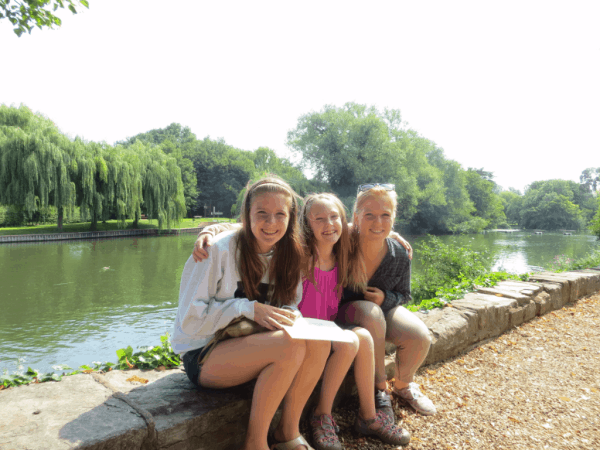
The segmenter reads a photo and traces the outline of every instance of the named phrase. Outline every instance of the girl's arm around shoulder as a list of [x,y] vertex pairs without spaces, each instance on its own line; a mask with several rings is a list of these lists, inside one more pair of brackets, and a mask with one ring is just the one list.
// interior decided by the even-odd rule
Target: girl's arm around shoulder
[[390,246],[390,260],[386,261],[388,272],[386,275],[387,280],[386,289],[383,289],[384,295],[384,300],[381,305],[382,309],[387,310],[393,307],[407,303],[412,300],[410,283],[411,273],[411,261],[409,258],[409,253],[403,246],[393,239],[387,239]]
[[193,254],[195,262],[200,262],[204,260],[208,257],[208,250],[216,240],[222,237],[224,232],[231,231],[236,231],[242,228],[240,223],[225,223],[221,224],[217,224],[204,227],[200,233],[194,245]]

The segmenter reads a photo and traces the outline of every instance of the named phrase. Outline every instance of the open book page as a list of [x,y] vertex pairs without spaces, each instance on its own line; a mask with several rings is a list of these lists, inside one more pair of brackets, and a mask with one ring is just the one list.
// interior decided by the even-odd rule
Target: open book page
[[283,329],[294,339],[321,340],[347,342],[353,342],[352,331],[342,329],[333,322],[325,320],[299,317],[294,322],[292,326],[282,325]]

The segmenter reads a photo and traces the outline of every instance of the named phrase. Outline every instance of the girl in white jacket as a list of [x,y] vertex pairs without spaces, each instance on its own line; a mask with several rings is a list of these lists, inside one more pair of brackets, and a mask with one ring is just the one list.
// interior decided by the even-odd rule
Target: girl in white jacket
[[[195,264],[192,256],[188,259],[182,275],[178,308],[172,342],[174,350],[182,355],[185,371],[192,382],[200,388],[228,388],[256,379],[244,450],[268,450],[267,437],[269,425],[279,405],[283,399],[281,420],[273,435],[276,449],[310,450],[311,448],[300,434],[299,423],[301,413],[323,370],[330,351],[330,342],[293,340],[281,328],[282,324],[291,325],[299,313],[296,306],[301,299],[300,267],[302,256],[297,217],[298,211],[297,196],[288,184],[276,177],[262,179],[248,187],[242,205],[242,230],[223,234],[214,244],[208,260],[203,264]],[[206,345],[218,331],[240,316],[253,320],[270,331],[223,341],[217,344],[203,363]]]

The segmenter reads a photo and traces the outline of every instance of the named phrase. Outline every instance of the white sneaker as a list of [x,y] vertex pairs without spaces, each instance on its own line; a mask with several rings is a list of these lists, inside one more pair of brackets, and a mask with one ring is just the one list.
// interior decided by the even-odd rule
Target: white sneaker
[[407,387],[400,389],[393,388],[393,394],[402,400],[414,409],[414,410],[423,415],[432,415],[436,414],[436,408],[431,400],[421,392],[418,383],[411,382]]

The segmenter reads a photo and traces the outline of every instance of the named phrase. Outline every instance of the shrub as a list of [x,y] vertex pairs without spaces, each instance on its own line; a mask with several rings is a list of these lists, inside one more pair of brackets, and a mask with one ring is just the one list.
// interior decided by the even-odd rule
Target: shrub
[[586,256],[575,260],[566,257],[566,255],[556,255],[551,264],[549,269],[556,272],[562,272],[572,270],[576,270],[593,267],[600,266],[600,250],[596,249]]
[[429,241],[417,245],[422,267],[420,273],[413,278],[412,287],[412,296],[415,301],[433,298],[440,288],[450,287],[462,279],[473,279],[489,270],[491,266],[491,260],[487,252],[477,252],[467,247],[456,247],[443,243],[438,237],[430,237]]
[[22,208],[12,205],[6,206],[0,206],[0,226],[5,227],[13,227],[24,226],[26,223],[26,219],[25,214]]

